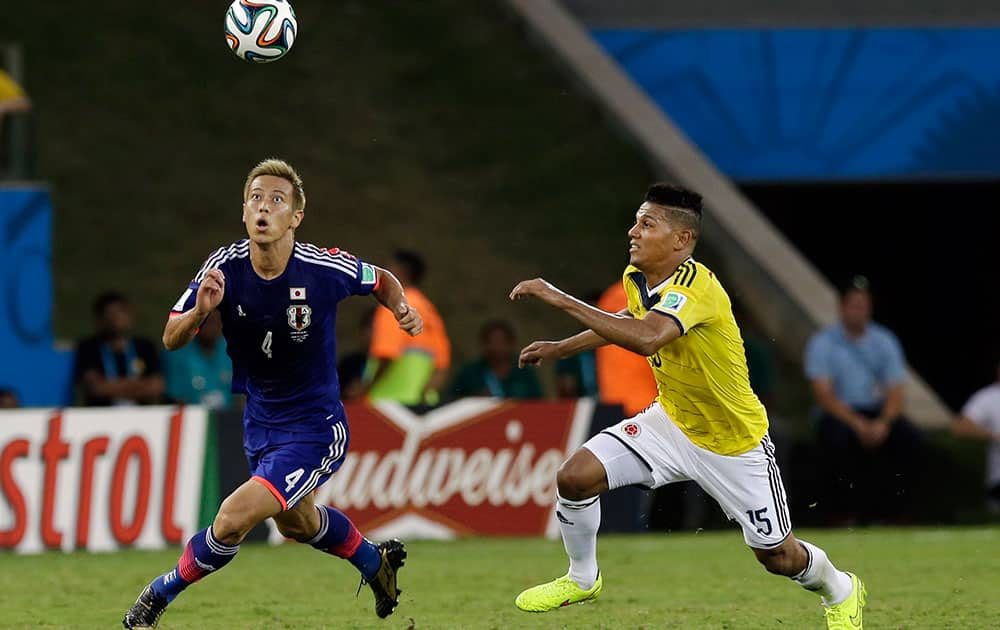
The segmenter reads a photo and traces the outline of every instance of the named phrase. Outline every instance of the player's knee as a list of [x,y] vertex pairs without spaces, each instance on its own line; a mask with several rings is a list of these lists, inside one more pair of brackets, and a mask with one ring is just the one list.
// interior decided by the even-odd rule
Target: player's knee
[[235,545],[240,543],[245,536],[249,528],[244,521],[235,513],[221,509],[216,516],[212,525],[212,532],[216,539],[227,545]]
[[562,464],[557,473],[557,487],[560,496],[571,501],[578,501],[588,499],[596,494],[595,485],[584,467],[576,464],[572,458]]

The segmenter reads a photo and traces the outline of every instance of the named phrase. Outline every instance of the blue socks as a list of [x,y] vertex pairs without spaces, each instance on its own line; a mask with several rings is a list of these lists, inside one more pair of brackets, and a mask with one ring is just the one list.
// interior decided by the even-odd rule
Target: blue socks
[[[240,549],[239,545],[227,546],[215,538],[210,527],[198,532],[189,540],[175,568],[167,573],[156,578],[151,584],[154,591],[171,602],[189,585],[222,568],[232,560]],[[357,568],[366,581],[373,579],[381,566],[382,558],[377,546],[363,537],[348,517],[335,508],[327,506],[316,506],[320,517],[320,530],[307,543],[319,550],[346,559]]]
[[188,586],[209,574],[222,568],[231,561],[239,550],[239,545],[229,546],[217,540],[209,527],[198,532],[189,540],[177,565],[173,570],[155,579],[152,583],[153,590],[171,602]]
[[315,548],[330,554],[346,559],[359,570],[366,581],[370,581],[378,571],[381,565],[381,554],[375,544],[364,538],[348,517],[335,508],[323,505],[316,506],[320,516],[320,528],[315,536],[306,542]]

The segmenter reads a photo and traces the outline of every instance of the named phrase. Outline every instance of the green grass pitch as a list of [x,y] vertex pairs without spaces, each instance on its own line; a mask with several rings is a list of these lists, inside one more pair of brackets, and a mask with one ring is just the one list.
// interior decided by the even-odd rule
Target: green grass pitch
[[[744,547],[738,530],[727,532],[600,537],[598,550],[606,587],[598,601],[542,614],[521,613],[512,603],[519,590],[560,575],[567,565],[560,542],[534,539],[470,539],[453,542],[410,542],[407,566],[400,572],[401,603],[395,614],[386,621],[376,619],[367,587],[356,599],[357,575],[348,563],[295,543],[276,548],[248,544],[225,570],[188,589],[163,615],[161,629],[368,628],[403,629],[470,628],[625,628],[730,629],[742,628],[824,629],[818,597],[779,577],[767,574]],[[869,596],[865,617],[866,629],[943,629],[1000,627],[995,577],[1000,571],[1000,528],[956,529],[881,529],[802,531],[799,536],[824,548],[839,567],[858,572],[867,583]],[[35,556],[0,555],[0,628],[118,628],[122,614],[149,578],[174,566],[178,549],[155,552],[132,551],[114,554],[52,553]]]

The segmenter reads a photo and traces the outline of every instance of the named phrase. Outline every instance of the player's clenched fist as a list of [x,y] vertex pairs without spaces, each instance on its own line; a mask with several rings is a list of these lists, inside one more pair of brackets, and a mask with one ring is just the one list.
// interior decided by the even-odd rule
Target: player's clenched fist
[[519,367],[524,367],[528,365],[536,366],[541,364],[544,359],[558,359],[559,355],[557,342],[547,341],[535,341],[522,349],[519,356]]
[[225,277],[222,271],[218,269],[212,269],[206,273],[205,277],[199,286],[196,301],[197,310],[207,313],[215,309],[222,300],[225,292]]
[[422,318],[417,310],[404,302],[396,309],[395,315],[400,328],[412,336],[416,336],[422,331],[423,325]]

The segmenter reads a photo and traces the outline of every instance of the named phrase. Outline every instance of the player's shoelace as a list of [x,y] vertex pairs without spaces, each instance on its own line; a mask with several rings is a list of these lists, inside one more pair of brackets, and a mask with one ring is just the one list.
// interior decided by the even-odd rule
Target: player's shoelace
[[133,605],[126,614],[122,624],[127,628],[134,628],[138,623],[140,627],[156,627],[159,619],[167,607],[166,599],[154,591],[151,586],[147,586]]
[[382,557],[382,564],[376,574],[370,582],[362,577],[356,596],[360,594],[361,588],[367,584],[371,586],[376,602],[376,614],[381,618],[389,616],[395,609],[398,604],[398,598],[402,591],[396,584],[396,571],[405,564],[406,552],[403,544],[400,540],[393,539],[379,544],[378,548]]

